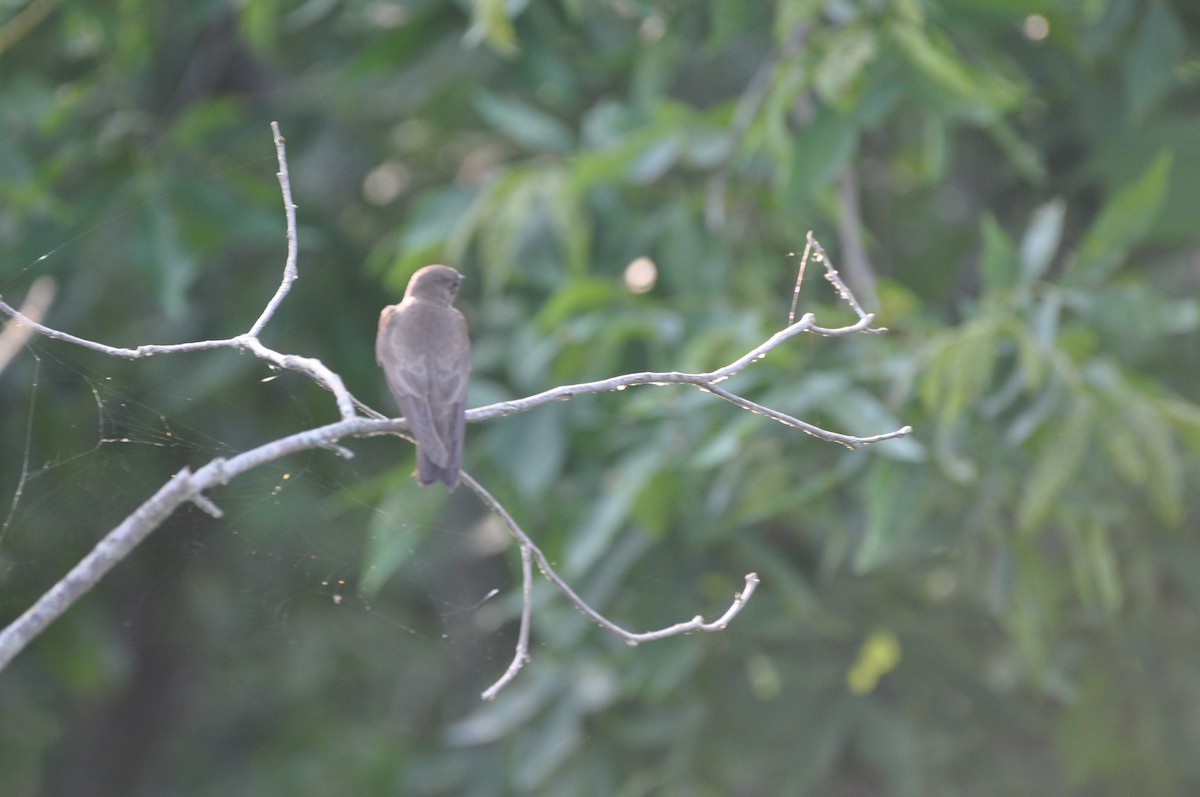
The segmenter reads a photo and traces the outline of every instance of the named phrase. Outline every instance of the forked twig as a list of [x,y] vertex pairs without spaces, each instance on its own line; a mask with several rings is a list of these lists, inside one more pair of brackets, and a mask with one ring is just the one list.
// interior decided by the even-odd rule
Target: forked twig
[[529,660],[528,642],[532,600],[530,557],[537,561],[539,569],[546,578],[563,593],[586,615],[606,630],[633,645],[695,631],[710,632],[724,630],[749,600],[759,583],[758,575],[752,572],[745,577],[745,586],[722,616],[713,622],[705,622],[701,615],[662,629],[646,632],[631,632],[618,625],[590,606],[553,568],[544,554],[497,499],[469,474],[462,472],[459,477],[491,509],[500,517],[518,543],[523,561],[523,604],[515,656],[505,673],[490,687],[481,694],[484,700],[492,700],[516,675]]

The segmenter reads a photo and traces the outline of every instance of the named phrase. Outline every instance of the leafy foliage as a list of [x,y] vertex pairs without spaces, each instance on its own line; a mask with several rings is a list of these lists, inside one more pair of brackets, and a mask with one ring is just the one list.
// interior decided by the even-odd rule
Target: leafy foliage
[[[551,590],[536,593],[533,662],[493,705],[477,698],[511,656],[516,555],[470,496],[414,488],[409,454],[397,440],[361,441],[351,464],[316,455],[216,494],[229,519],[179,516],[0,676],[0,792],[119,794],[1194,794],[1197,790],[1200,563],[1195,542],[1199,437],[1195,208],[1200,205],[1197,97],[1200,18],[1186,1],[1096,0],[1086,3],[901,0],[410,2],[104,3],[16,4],[0,11],[0,293],[14,300],[38,273],[58,279],[51,324],[118,345],[226,336],[248,327],[277,282],[285,245],[267,121],[281,121],[301,215],[301,280],[267,334],[278,348],[323,358],[368,402],[389,408],[372,356],[373,319],[419,265],[443,259],[469,275],[463,302],[474,341],[473,405],[630,370],[710,370],[737,357],[783,325],[803,233],[811,227],[849,275],[854,229],[870,259],[885,336],[792,342],[738,377],[738,390],[780,410],[860,435],[913,424],[916,436],[849,453],[680,387],[578,399],[469,429],[466,467],[500,496],[590,603],[631,628],[650,628],[721,610],[751,569],[764,585],[727,633],[628,648],[603,636]],[[40,341],[0,377],[0,496],[27,479],[0,541],[0,615],[12,618],[172,471],[329,417],[329,401],[289,374],[272,381],[233,354],[115,363]],[[843,311],[824,285],[810,278],[800,304],[832,325]],[[630,290],[624,269],[639,257],[658,269],[649,292]]]

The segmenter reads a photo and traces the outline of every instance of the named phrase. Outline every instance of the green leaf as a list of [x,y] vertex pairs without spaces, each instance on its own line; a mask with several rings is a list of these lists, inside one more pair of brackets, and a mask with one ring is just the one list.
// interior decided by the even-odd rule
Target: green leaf
[[830,109],[823,112],[798,135],[792,141],[791,168],[787,176],[787,186],[794,196],[808,198],[827,185],[845,169],[858,150],[859,138],[858,122],[854,117],[838,113]]
[[1088,400],[1082,398],[1077,400],[1061,426],[1042,445],[1037,459],[1025,482],[1017,509],[1018,529],[1026,533],[1035,531],[1046,519],[1055,503],[1061,499],[1063,491],[1074,481],[1087,452],[1094,423],[1093,404]]
[[1111,199],[1091,226],[1078,247],[1075,260],[1063,283],[1073,287],[1093,287],[1103,282],[1123,263],[1130,251],[1146,234],[1158,214],[1167,193],[1173,159],[1170,152],[1164,151],[1159,154],[1150,166],[1136,182],[1120,191]]
[[517,12],[510,7],[524,8],[525,2],[511,3],[507,0],[472,0],[473,17],[471,26],[464,38],[467,44],[473,46],[484,40],[496,52],[507,57],[515,56],[521,50],[512,21]]
[[877,55],[878,47],[875,33],[870,29],[858,27],[848,27],[836,33],[825,42],[825,53],[815,70],[814,89],[823,100],[834,105],[840,105],[848,100],[851,87]]
[[559,404],[551,404],[529,412],[498,420],[494,432],[488,436],[489,455],[508,476],[524,498],[533,499],[543,495],[559,478],[567,453],[567,442],[564,407]]
[[1091,524],[1084,531],[1090,572],[1096,589],[1098,603],[1106,612],[1113,613],[1120,609],[1123,599],[1123,588],[1118,565],[1116,552],[1105,529],[1097,524]]
[[1082,316],[1098,329],[1124,342],[1144,346],[1160,342],[1162,338],[1194,332],[1200,324],[1200,306],[1194,297],[1173,296],[1168,297],[1146,282],[1121,280],[1081,294],[1076,305]]
[[1000,76],[970,65],[956,54],[947,42],[933,37],[915,23],[897,22],[888,27],[888,33],[911,64],[935,84],[959,100],[969,104],[979,122],[998,120],[1002,113],[1015,108],[1024,92],[1020,86]]
[[1020,245],[1020,259],[1022,283],[1028,286],[1040,280],[1050,265],[1060,245],[1066,207],[1066,203],[1060,199],[1056,199],[1042,205],[1036,209]]
[[821,13],[825,0],[783,0],[775,4],[775,17],[773,23],[773,30],[774,38],[778,46],[782,47],[787,45],[794,37],[796,29],[800,26],[806,26]]
[[473,98],[475,107],[483,118],[494,128],[513,141],[535,152],[565,153],[574,148],[574,137],[566,126],[553,116],[521,100],[481,90]]
[[985,294],[992,295],[1005,293],[1013,289],[1017,284],[1018,262],[1015,245],[1008,233],[1002,228],[993,215],[989,213],[984,215],[981,225],[981,233],[983,245],[980,261],[980,266]]
[[1138,29],[1124,74],[1134,118],[1140,120],[1176,86],[1177,79],[1175,71],[1183,59],[1187,42],[1185,27],[1164,2],[1150,2]]
[[1043,152],[1020,137],[1012,126],[1004,119],[996,119],[986,126],[987,132],[992,140],[1007,157],[1010,165],[1025,179],[1037,187],[1046,182],[1048,169]]
[[[867,389],[849,388],[821,402],[823,408],[842,428],[855,430],[856,434],[870,435],[898,429],[906,424],[887,408],[883,402]],[[872,451],[878,455],[906,462],[924,462],[927,454],[920,442],[911,435],[885,441],[872,445]]]
[[565,574],[574,575],[588,571],[611,544],[614,537],[629,516],[635,500],[651,481],[652,475],[664,465],[669,455],[665,446],[654,444],[628,455],[615,468],[611,486],[601,495],[573,538],[573,546],[566,553],[563,570]]
[[1136,487],[1144,485],[1150,476],[1150,467],[1144,447],[1136,431],[1127,423],[1115,423],[1110,425],[1107,431],[1101,438],[1109,459],[1118,475],[1129,485]]
[[948,332],[936,341],[920,385],[921,402],[930,410],[940,415],[945,423],[952,425],[965,407],[979,400],[992,382],[995,360],[1000,338],[995,323],[989,318],[980,318]]
[[474,199],[473,194],[459,187],[450,187],[427,192],[415,203],[409,215],[408,221],[401,233],[394,261],[389,266],[386,277],[386,286],[391,293],[398,296],[403,294],[408,280],[416,270],[427,263],[439,262],[458,226],[468,213]]
[[1180,460],[1170,426],[1166,420],[1148,401],[1142,400],[1132,405],[1125,418],[1141,443],[1150,469],[1147,484],[1152,506],[1161,520],[1172,525],[1177,524],[1182,516],[1184,487],[1183,465]]
[[187,304],[187,293],[198,271],[196,260],[181,241],[176,213],[171,205],[161,197],[147,206],[148,236],[151,243],[151,261],[149,265],[156,280],[159,296],[165,314],[169,319],[177,320],[183,317]]
[[[864,762],[884,777],[889,785],[889,792],[904,797],[916,797],[930,793],[923,785],[922,769],[925,758],[916,740],[920,737],[920,732],[909,715],[884,708],[882,703],[872,703],[865,707],[862,718],[856,729],[856,749]],[[885,633],[876,631],[873,636]]]
[[554,294],[540,309],[534,319],[535,325],[548,333],[559,328],[575,317],[588,312],[609,310],[619,302],[622,297],[622,292],[616,282],[610,279],[601,279],[582,275],[568,283]]
[[910,538],[913,532],[923,521],[922,494],[922,469],[904,465],[888,460],[879,460],[868,476],[865,496],[866,510],[866,530],[854,556],[852,568],[857,575],[865,574],[887,563],[902,544]]
[[1116,554],[1109,535],[1103,526],[1093,521],[1085,524],[1065,523],[1065,536],[1069,546],[1069,558],[1077,592],[1084,603],[1095,607],[1109,614],[1116,612],[1122,604],[1124,592]]
[[626,177],[634,184],[649,184],[661,178],[676,164],[681,154],[683,140],[680,136],[670,135],[651,141],[628,164]]

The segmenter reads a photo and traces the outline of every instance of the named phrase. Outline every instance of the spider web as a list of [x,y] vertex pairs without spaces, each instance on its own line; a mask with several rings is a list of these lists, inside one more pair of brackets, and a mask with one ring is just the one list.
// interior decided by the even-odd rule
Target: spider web
[[[102,667],[107,660],[115,678],[132,665],[123,649],[140,644],[163,644],[163,624],[174,624],[168,639],[184,638],[200,658],[288,657],[288,651],[319,648],[336,657],[378,659],[384,650],[397,668],[419,648],[428,660],[452,661],[471,700],[511,653],[511,634],[501,627],[514,614],[512,578],[472,523],[432,525],[412,518],[416,500],[433,506],[447,497],[414,487],[395,461],[410,465],[411,447],[394,438],[352,442],[358,457],[347,462],[325,451],[297,455],[244,474],[210,496],[225,513],[218,521],[189,505],[179,510],[46,633],[53,638],[81,635]],[[310,410],[329,398],[305,380],[290,374],[247,380],[246,390],[263,392],[299,425],[278,421],[231,399],[194,400],[166,383],[147,390],[133,373],[147,362],[126,363],[36,338],[0,378],[0,425],[4,430],[0,474],[0,552],[0,624],[8,624],[181,466],[195,467],[329,419]],[[188,369],[196,358],[236,358],[231,352],[163,356]]]

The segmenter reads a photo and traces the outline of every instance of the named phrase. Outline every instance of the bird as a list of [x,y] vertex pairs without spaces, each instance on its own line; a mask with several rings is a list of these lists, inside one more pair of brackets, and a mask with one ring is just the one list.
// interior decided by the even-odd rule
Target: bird
[[389,390],[408,424],[417,446],[417,481],[423,487],[441,480],[451,491],[457,486],[460,474],[465,422],[465,400],[471,365],[470,344],[466,320],[453,304],[464,278],[456,269],[443,265],[428,265],[413,273],[401,302],[385,307],[381,312],[376,343],[376,361],[383,369]]

